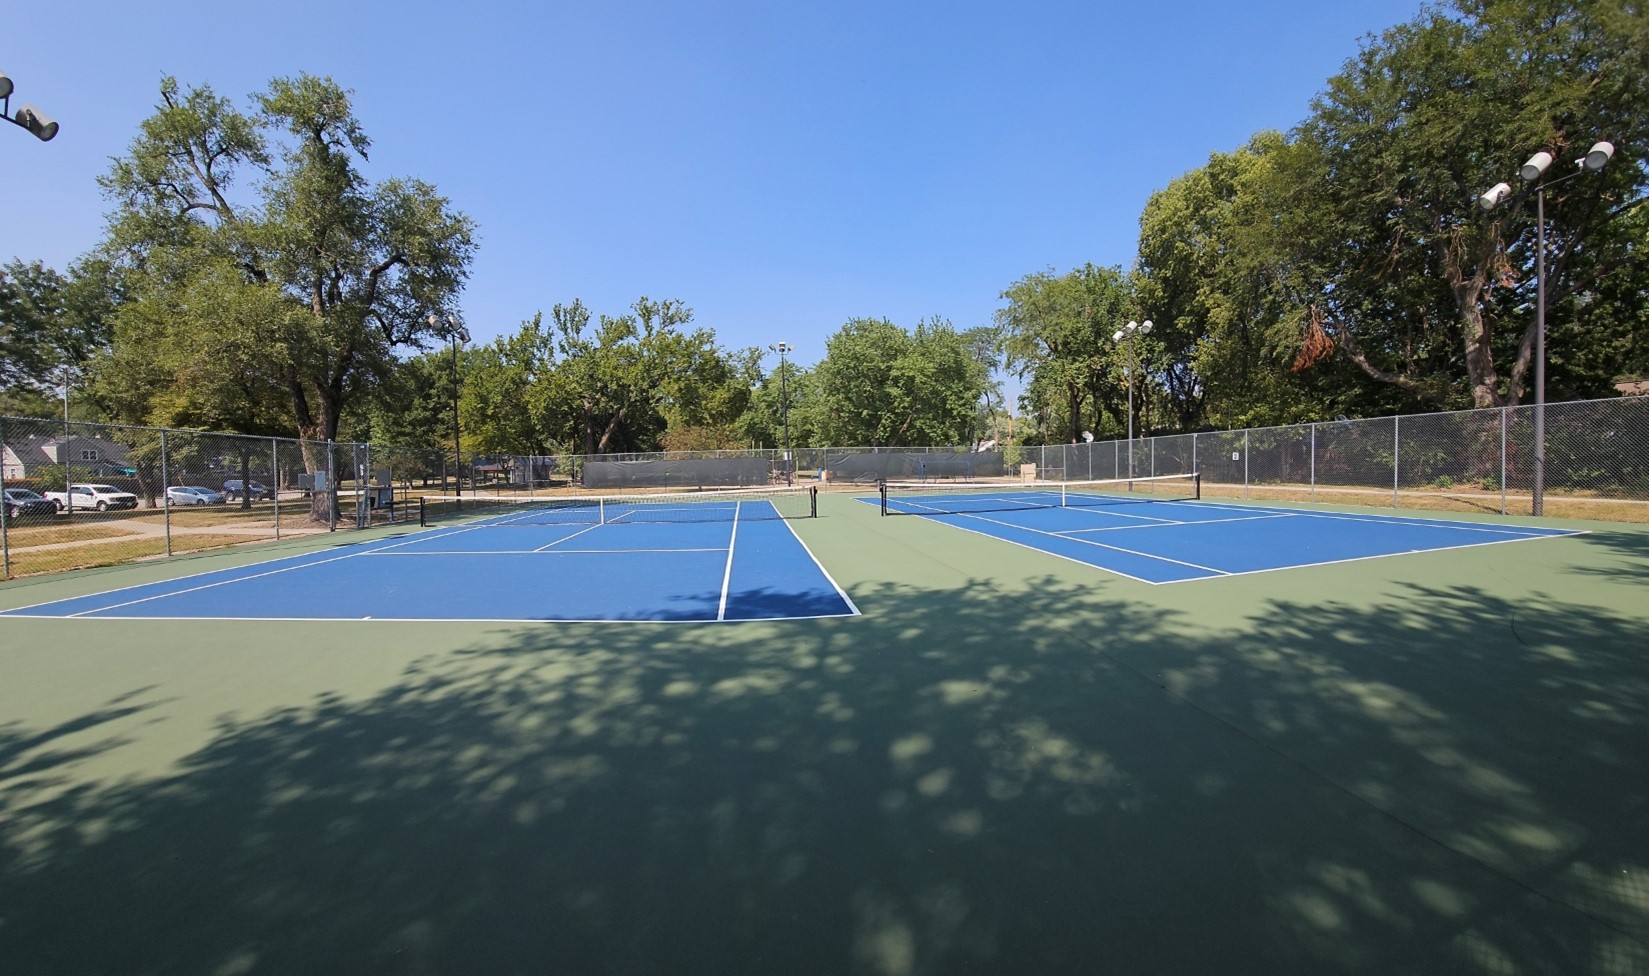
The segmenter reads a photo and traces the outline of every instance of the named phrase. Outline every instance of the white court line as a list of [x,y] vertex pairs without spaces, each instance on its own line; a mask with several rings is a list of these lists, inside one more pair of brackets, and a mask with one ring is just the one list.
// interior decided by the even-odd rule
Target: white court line
[[[783,519],[784,526],[809,557],[821,574],[825,577],[852,612],[851,616],[861,616],[861,612],[851,598],[830,574],[812,551],[800,537],[788,519]],[[748,619],[810,619],[802,617],[796,618],[745,618]],[[842,615],[828,615],[832,617]]]
[[[101,607],[67,615],[72,618],[185,594],[221,586],[265,577],[326,564],[414,544],[423,540],[414,538],[375,549],[353,552],[304,564],[197,586]],[[470,529],[458,529],[448,535],[461,533]]]
[[[1559,535],[1520,536],[1489,541],[1464,543],[1452,546],[1359,556],[1251,570],[1226,572],[1222,575],[1227,578],[1333,565],[1404,556],[1416,555],[1470,548],[1481,548],[1486,546],[1552,539],[1591,534],[1589,530],[1576,530]],[[1201,581],[1194,579],[1182,580],[1167,580],[1152,585],[1168,585],[1176,583]]]
[[536,552],[541,552],[599,527],[599,523],[587,527],[546,545],[534,550]]
[[[163,580],[132,584],[94,593],[43,601],[35,604],[28,604],[10,611],[4,611],[5,615],[24,615],[16,612],[48,605],[111,595],[141,588],[159,586],[212,575],[269,565],[289,560],[309,558],[323,551],[317,550],[273,557],[269,559],[255,561],[241,566],[211,569]],[[395,546],[446,537],[486,526],[464,526],[447,528],[423,528],[416,531],[413,536]],[[345,544],[342,548],[368,544],[370,539]],[[288,568],[296,569],[333,560],[322,560]],[[351,553],[345,555],[362,555],[382,551],[375,549],[360,553]],[[59,615],[46,615],[53,619],[66,619]],[[227,618],[178,618],[183,619],[231,619]],[[255,577],[236,577],[237,580]],[[136,619],[159,619],[155,618],[131,618]],[[225,580],[226,584],[236,580]]]
[[1452,528],[1525,538],[1553,538],[1576,534],[1585,534],[1585,530],[1546,529],[1541,527],[1503,526],[1446,519],[1433,519],[1410,516],[1388,516],[1373,514],[1334,512],[1323,512],[1271,506],[1244,506],[1211,502],[1198,502],[1198,507],[1231,511],[1250,512],[1261,511],[1310,518],[1436,528],[1441,527]]
[[365,556],[402,557],[485,555],[513,555],[612,554],[646,553],[651,554],[717,552],[726,552],[725,547],[698,547],[655,549],[650,548],[614,549],[586,549],[550,550],[545,548],[521,550],[429,550],[410,552],[373,552],[359,554]]
[[[969,499],[997,506],[1012,504],[1018,508],[1006,508],[996,507],[984,511],[1031,511],[1063,506],[1051,506],[1018,499],[1028,496],[1039,496],[1060,497],[1051,492],[1039,491],[1014,493],[1020,497],[1006,497],[982,499],[965,494],[960,495],[952,494],[947,496],[938,494],[922,496],[935,500],[943,498],[962,499]],[[926,509],[926,512],[904,512],[900,514],[971,514],[957,512],[952,509],[935,508],[929,505],[925,505],[911,497],[895,496],[889,500],[898,505],[905,505]],[[874,499],[865,498],[866,502]]]
[[1018,530],[1079,543],[1159,561],[1179,565],[1220,575],[1230,575],[1226,571],[1164,556],[1129,549],[1084,539],[1073,538],[1054,532],[1036,529],[984,517],[959,513],[946,513],[953,516],[971,518]]
[[1225,519],[1211,519],[1165,522],[1149,525],[1129,525],[1079,529],[1061,530],[1055,534],[1068,536],[1080,533],[1088,533],[1118,531],[1132,531],[1173,526],[1187,526],[1225,524],[1237,522],[1286,518],[1296,517],[1293,514],[1272,514]]
[[741,503],[735,502],[733,522],[727,552],[727,556],[717,616],[718,621],[724,621],[732,570],[734,552],[739,522],[738,517]]
[[[565,624],[627,624],[700,625],[714,623],[740,623],[773,620],[779,621],[796,620],[834,619],[861,615],[855,606],[852,613],[755,617],[724,621],[701,618],[662,619],[654,618],[553,618],[549,617],[525,618],[474,617],[468,618],[282,617],[206,617],[116,616],[93,618],[98,620],[155,622],[212,621],[253,622],[282,622],[320,624],[360,623],[379,624],[413,623],[422,624],[436,623]],[[26,619],[58,620],[67,619],[60,615],[11,613],[6,615]]]
[[949,523],[937,523],[947,527],[1018,547],[1047,556],[1072,562],[1091,570],[1095,569],[1137,582],[1156,585],[1154,581],[1133,575],[1114,568],[1085,561],[1072,556],[1051,551],[1028,543],[991,534],[968,526]]

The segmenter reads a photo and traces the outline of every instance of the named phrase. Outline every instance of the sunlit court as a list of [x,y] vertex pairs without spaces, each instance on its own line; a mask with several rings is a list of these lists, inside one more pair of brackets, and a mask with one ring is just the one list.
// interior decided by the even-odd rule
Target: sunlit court
[[0,976],[1649,976],[1649,23],[1644,0],[1377,0],[1238,4],[698,2],[144,4],[83,0],[8,4],[0,80]]
[[[95,912],[120,950],[202,971],[265,953],[291,965],[297,948],[250,949],[295,924],[325,958],[373,969],[410,950],[439,970],[496,969],[529,959],[605,972],[646,932],[646,957],[672,970],[904,972],[905,952],[1076,972],[1069,959],[1106,957],[1125,970],[1191,971],[1210,954],[1251,972],[1468,971],[1488,943],[1555,960],[1572,951],[1545,932],[1634,958],[1644,724],[1633,720],[1644,695],[1642,571],[1649,539],[1639,527],[1491,518],[1424,519],[1335,506],[1281,506],[1120,488],[931,484],[805,493],[688,510],[431,500],[424,527],[14,584],[4,594],[7,819],[33,839],[10,862],[3,937],[39,972],[56,956],[113,968],[114,942],[48,947],[66,919]],[[111,869],[131,874],[139,900],[101,881]],[[802,517],[761,518],[766,504]]]
[[344,546],[2,612],[7,615],[121,618],[288,620],[299,619],[545,621],[615,620],[716,621],[844,615],[855,612],[850,601],[811,557],[785,519],[814,517],[813,489],[806,488],[563,500],[424,499],[420,530],[391,538],[355,541]]

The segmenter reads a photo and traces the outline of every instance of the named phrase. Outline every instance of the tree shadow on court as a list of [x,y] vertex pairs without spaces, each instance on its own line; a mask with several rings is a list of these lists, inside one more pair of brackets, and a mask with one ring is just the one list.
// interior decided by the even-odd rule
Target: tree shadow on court
[[1590,532],[1580,540],[1588,549],[1609,554],[1609,561],[1589,560],[1584,565],[1573,567],[1571,571],[1579,575],[1613,579],[1639,586],[1649,585],[1649,531],[1623,531],[1616,529],[1603,529]]
[[[1642,822],[1648,695],[1639,621],[1540,598],[1512,600],[1468,587],[1414,588],[1360,604],[1271,601],[1217,627],[1127,598],[1138,588],[1047,579],[1007,591],[980,579],[949,589],[878,583],[853,590],[866,617],[764,624],[533,627],[470,637],[461,649],[416,660],[395,683],[364,699],[326,693],[301,706],[221,721],[212,740],[163,779],[93,779],[44,791],[30,785],[54,732],[7,727],[0,750],[0,968],[9,973],[868,973],[1631,973],[1645,968]],[[98,748],[117,749],[132,732],[115,711],[161,705],[158,686],[63,727],[112,726]],[[57,776],[72,775],[74,753],[59,750]]]

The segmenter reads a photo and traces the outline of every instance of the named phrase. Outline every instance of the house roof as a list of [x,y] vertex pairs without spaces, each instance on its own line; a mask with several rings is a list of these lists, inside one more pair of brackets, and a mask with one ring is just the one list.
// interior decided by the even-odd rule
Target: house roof
[[[79,462],[80,451],[97,450],[99,460],[123,463],[128,459],[130,449],[127,445],[97,437],[74,436],[45,438],[37,434],[5,442],[3,453],[8,464],[20,464],[31,470],[37,467],[57,464],[66,453],[71,464]],[[67,443],[67,451],[62,450]]]

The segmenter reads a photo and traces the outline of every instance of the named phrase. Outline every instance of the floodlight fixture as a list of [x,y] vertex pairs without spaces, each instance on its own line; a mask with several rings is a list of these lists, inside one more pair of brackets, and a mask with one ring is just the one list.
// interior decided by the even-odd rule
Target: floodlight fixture
[[[1534,384],[1535,388],[1534,435],[1535,443],[1532,500],[1532,515],[1543,515],[1543,504],[1546,457],[1545,409],[1546,335],[1546,221],[1544,199],[1547,188],[1585,174],[1602,170],[1612,158],[1614,147],[1609,141],[1597,141],[1577,164],[1577,171],[1550,179],[1542,179],[1554,160],[1553,152],[1543,150],[1530,157],[1519,171],[1520,180],[1533,185],[1536,207],[1535,280],[1536,284],[1535,317]],[[1478,197],[1479,206],[1486,211],[1491,211],[1514,196],[1507,182],[1500,182]]]
[[1600,141],[1594,144],[1581,162],[1586,170],[1594,172],[1601,170],[1610,160],[1614,152],[1614,146],[1609,141]]
[[781,359],[780,372],[781,388],[781,410],[784,450],[784,472],[787,484],[794,484],[794,467],[788,430],[787,372],[786,357],[788,353],[797,349],[795,345],[787,341],[780,341],[768,345],[769,350],[779,353]]
[[[451,345],[451,373],[455,475],[455,490],[458,497],[462,496],[462,458],[459,401],[458,345],[470,343],[471,338],[459,317],[452,314],[430,313],[425,320],[431,328],[446,337]],[[475,484],[472,477],[472,489]]]
[[52,140],[60,129],[59,123],[34,106],[25,104],[16,112],[15,121],[43,142]]
[[1520,170],[1519,175],[1524,182],[1533,182],[1541,177],[1554,161],[1553,153],[1546,151],[1541,151],[1532,156],[1523,166]]
[[1136,336],[1149,333],[1154,326],[1150,318],[1139,322],[1130,320],[1124,327],[1113,334],[1113,340],[1119,344],[1125,342],[1128,362],[1126,371],[1128,400],[1127,410],[1129,457],[1129,478],[1133,476],[1134,409],[1133,398],[1133,377],[1137,369]]
[[42,141],[50,141],[59,132],[59,124],[34,105],[26,104],[20,107],[14,114],[11,110],[9,100],[15,89],[14,81],[0,71],[0,117],[26,130]]

